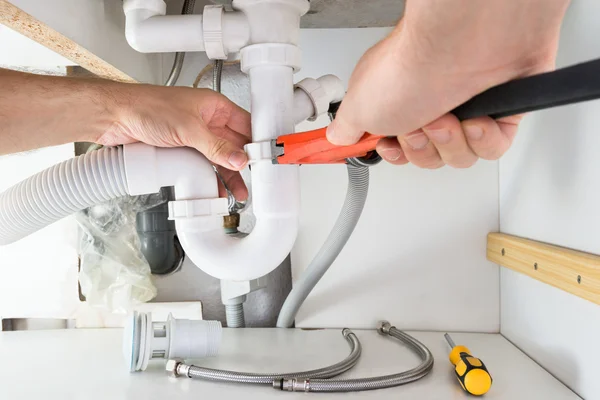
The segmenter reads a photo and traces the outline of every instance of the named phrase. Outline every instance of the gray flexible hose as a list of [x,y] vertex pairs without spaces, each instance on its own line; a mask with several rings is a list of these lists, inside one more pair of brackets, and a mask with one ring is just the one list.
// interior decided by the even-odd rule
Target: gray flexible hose
[[0,245],[12,243],[50,224],[85,208],[128,194],[123,154],[123,149],[119,147],[106,147],[99,150],[79,156],[56,165],[36,174],[13,186],[0,194]]
[[175,368],[175,376],[185,376],[189,378],[215,381],[239,383],[273,385],[277,380],[297,377],[326,379],[334,377],[350,369],[355,366],[359,359],[362,351],[361,345],[357,337],[351,330],[346,328],[342,330],[342,334],[350,346],[351,352],[345,359],[340,362],[330,366],[313,370],[289,373],[268,373],[262,374],[231,371],[214,369],[201,367],[179,363]]
[[375,377],[341,380],[313,379],[309,379],[305,377],[299,378],[283,378],[273,383],[274,389],[288,391],[317,392],[348,392],[372,390],[388,388],[406,384],[420,379],[428,374],[432,370],[434,362],[433,356],[427,347],[416,339],[406,333],[391,326],[388,322],[382,321],[378,330],[381,335],[388,335],[397,339],[408,346],[412,350],[422,359],[421,364],[410,370],[395,374]]
[[348,179],[348,187],[345,200],[337,220],[329,235],[319,251],[290,292],[283,305],[277,321],[277,327],[287,328],[292,326],[297,313],[301,305],[341,252],[356,226],[360,217],[367,198],[369,183],[369,168],[347,165]]
[[[185,52],[176,52],[172,68],[168,77],[165,83],[165,86],[174,86],[179,78],[183,65],[185,57]],[[185,0],[182,9],[182,15],[192,14],[194,10],[196,0]]]

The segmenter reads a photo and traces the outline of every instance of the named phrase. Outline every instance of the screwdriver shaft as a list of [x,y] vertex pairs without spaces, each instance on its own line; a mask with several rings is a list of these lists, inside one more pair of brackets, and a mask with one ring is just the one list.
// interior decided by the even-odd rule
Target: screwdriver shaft
[[450,337],[448,333],[445,333],[444,336],[446,340],[450,346],[452,348],[456,347],[455,343],[454,342],[451,337]]

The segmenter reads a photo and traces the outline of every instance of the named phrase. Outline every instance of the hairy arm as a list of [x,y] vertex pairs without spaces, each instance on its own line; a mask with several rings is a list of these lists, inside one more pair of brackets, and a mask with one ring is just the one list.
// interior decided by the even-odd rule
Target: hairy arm
[[106,81],[34,75],[0,68],[0,154],[6,154],[77,141],[95,141],[106,131],[116,119],[116,103],[110,94],[114,84]]
[[248,113],[223,96],[211,90],[121,83],[98,79],[90,79],[44,76],[0,69],[0,155],[78,141],[96,142],[105,145],[120,145],[139,141],[161,147],[194,147],[220,168],[221,174],[238,199],[247,197],[247,191],[238,173],[247,163],[247,157],[242,148],[250,139],[250,117]]

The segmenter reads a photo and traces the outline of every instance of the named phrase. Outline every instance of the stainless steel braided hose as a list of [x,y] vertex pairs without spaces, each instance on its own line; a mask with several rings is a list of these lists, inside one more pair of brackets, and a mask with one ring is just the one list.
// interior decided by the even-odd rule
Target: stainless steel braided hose
[[393,387],[406,384],[417,380],[427,375],[433,367],[434,361],[433,356],[427,347],[416,339],[392,326],[386,321],[379,322],[378,332],[383,335],[388,335],[399,340],[421,357],[422,361],[420,365],[410,370],[395,374],[376,377],[341,380],[316,379],[300,378],[285,378],[273,383],[273,387],[278,390],[291,391],[314,392],[347,392],[373,390]]
[[357,336],[348,328],[342,330],[342,334],[350,346],[351,352],[345,359],[340,362],[330,366],[318,369],[306,371],[286,373],[252,373],[223,370],[202,367],[176,362],[171,362],[167,363],[167,372],[176,377],[183,376],[196,379],[225,382],[272,385],[282,379],[289,379],[301,377],[308,379],[328,379],[347,371],[356,365],[360,357],[362,348]]

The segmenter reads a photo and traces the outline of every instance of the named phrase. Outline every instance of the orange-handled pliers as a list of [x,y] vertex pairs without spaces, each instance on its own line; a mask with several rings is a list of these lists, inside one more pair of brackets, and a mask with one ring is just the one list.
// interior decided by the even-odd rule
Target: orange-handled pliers
[[272,142],[273,163],[278,164],[333,164],[346,163],[346,159],[359,158],[367,158],[376,155],[375,150],[376,145],[379,140],[385,136],[368,134],[367,132],[356,144],[345,146],[340,146],[332,144],[328,141],[326,136],[327,126],[316,130],[280,136]]
[[[569,67],[500,84],[483,92],[451,111],[461,121],[477,117],[486,116],[496,119],[512,115],[600,98],[600,58]],[[341,163],[374,154],[376,143],[384,136],[365,134],[357,144],[346,146],[336,146],[328,142],[326,136],[326,127],[317,130],[281,136],[271,142],[271,150],[274,164],[326,164]]]

